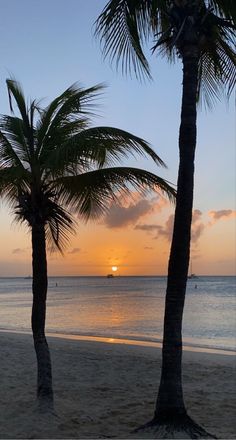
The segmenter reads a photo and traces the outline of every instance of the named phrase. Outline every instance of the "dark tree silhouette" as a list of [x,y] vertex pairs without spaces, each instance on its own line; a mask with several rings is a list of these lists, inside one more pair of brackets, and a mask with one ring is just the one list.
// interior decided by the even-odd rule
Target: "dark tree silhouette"
[[111,201],[117,199],[120,193],[129,194],[132,188],[144,195],[150,189],[162,191],[172,201],[175,197],[175,190],[163,179],[145,170],[134,168],[114,166],[130,154],[138,154],[150,157],[159,165],[164,165],[161,159],[144,140],[118,128],[108,127],[91,127],[91,120],[95,98],[104,88],[100,85],[85,89],[74,84],[43,109],[35,99],[27,106],[20,85],[12,80],[7,80],[10,106],[13,113],[13,99],[20,117],[4,115],[0,117],[0,194],[12,208],[17,220],[26,223],[31,230],[33,283],[32,329],[37,360],[38,371],[37,395],[40,408],[49,410],[53,408],[53,392],[50,354],[45,334],[47,286],[47,269],[46,242],[62,251],[69,237],[69,233],[73,231],[75,222],[72,213],[78,213],[81,219],[97,218],[107,210]]
[[207,106],[211,106],[224,89],[230,96],[236,81],[235,31],[236,15],[236,2],[232,0],[110,0],[96,21],[96,33],[100,38],[103,45],[103,54],[116,60],[118,66],[121,61],[123,72],[129,72],[133,68],[137,77],[144,75],[151,76],[148,62],[142,49],[151,36],[154,40],[152,51],[166,55],[171,62],[179,57],[183,66],[183,78],[181,116],[179,135],[179,167],[173,235],[169,260],[165,309],[161,380],[153,420],[142,428],[143,434],[146,429],[153,438],[171,438],[177,430],[192,438],[211,436],[188,417],[184,402],[182,387],[182,322],[189,262],[194,180],[194,164],[196,140],[197,101],[203,97]]

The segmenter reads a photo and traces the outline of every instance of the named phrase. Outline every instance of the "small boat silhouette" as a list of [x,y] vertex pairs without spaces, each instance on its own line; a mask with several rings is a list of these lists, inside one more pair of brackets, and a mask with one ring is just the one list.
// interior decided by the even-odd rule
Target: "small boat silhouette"
[[192,273],[188,276],[188,279],[198,278],[198,276],[196,274]]
[[192,267],[192,260],[190,262],[190,266],[191,272],[188,276],[188,279],[198,278],[198,277],[194,272],[193,274]]
[[114,278],[114,275],[112,274],[107,274],[107,278]]

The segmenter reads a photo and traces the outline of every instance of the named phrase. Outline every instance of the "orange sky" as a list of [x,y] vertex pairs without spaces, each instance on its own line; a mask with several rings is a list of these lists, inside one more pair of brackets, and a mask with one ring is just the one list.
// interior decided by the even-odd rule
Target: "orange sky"
[[[121,275],[161,275],[166,274],[174,208],[164,199],[154,194],[143,200],[135,194],[132,200],[121,201],[120,206],[111,206],[109,213],[104,219],[96,223],[91,222],[86,225],[79,223],[76,235],[71,237],[70,244],[62,257],[59,253],[48,254],[49,275],[105,275],[111,272],[111,267],[115,265],[118,269],[117,273]],[[235,221],[236,211],[228,210],[223,210],[203,212],[196,209],[193,215],[192,240],[192,259],[193,271],[199,274],[226,275],[235,274]],[[13,223],[11,218],[5,215],[2,224],[1,237],[2,249],[0,255],[0,276],[24,276],[31,273],[31,250],[30,235],[25,228]]]

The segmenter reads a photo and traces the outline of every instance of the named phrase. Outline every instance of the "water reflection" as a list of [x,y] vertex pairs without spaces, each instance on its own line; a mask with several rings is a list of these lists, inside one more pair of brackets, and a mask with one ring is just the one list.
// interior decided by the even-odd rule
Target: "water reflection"
[[[87,278],[49,278],[47,317],[47,327],[48,331],[76,334],[106,336],[112,339],[125,337],[157,341],[161,341],[164,310],[164,300],[166,284],[166,277],[138,277],[124,278],[120,277],[110,280],[101,277]],[[195,290],[195,282],[188,282],[185,311],[183,324],[184,328],[183,332],[185,340],[208,345],[220,346],[229,348],[235,345],[235,299],[233,293],[235,289],[235,279],[231,277],[199,277],[198,282],[198,288]],[[31,310],[32,297],[30,280],[16,279],[0,279],[0,327],[30,330]]]

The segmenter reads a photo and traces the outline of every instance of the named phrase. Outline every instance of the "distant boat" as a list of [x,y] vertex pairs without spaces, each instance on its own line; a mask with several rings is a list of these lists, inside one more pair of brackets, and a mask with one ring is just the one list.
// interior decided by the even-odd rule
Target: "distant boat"
[[192,259],[190,263],[191,272],[188,276],[188,279],[195,279],[199,277],[194,273],[193,274],[192,267]]
[[189,275],[188,274],[188,279],[198,278],[198,276],[196,274],[192,273]]
[[29,276],[24,277],[24,279],[32,279],[32,276],[29,275]]
[[107,274],[107,278],[114,278],[114,275],[112,274]]

